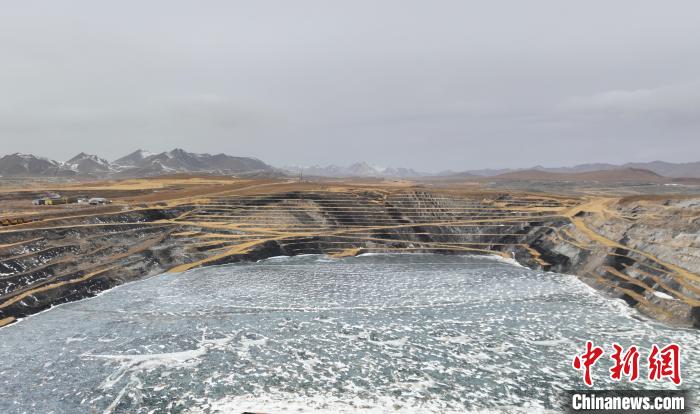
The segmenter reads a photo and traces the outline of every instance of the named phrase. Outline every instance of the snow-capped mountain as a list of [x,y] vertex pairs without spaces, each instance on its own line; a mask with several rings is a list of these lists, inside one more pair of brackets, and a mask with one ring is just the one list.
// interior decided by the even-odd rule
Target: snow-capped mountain
[[175,149],[171,151],[154,154],[139,150],[115,161],[114,164],[119,165],[122,174],[131,175],[154,175],[172,173],[195,172],[213,172],[229,174],[264,172],[268,173],[275,172],[274,168],[255,158],[230,156],[225,154],[203,154],[191,153],[181,149]]
[[63,167],[77,172],[83,174],[103,174],[116,171],[117,169],[111,165],[108,161],[95,155],[88,154],[81,152],[63,164]]
[[31,177],[48,177],[52,176],[105,178],[110,177],[120,178],[127,177],[152,176],[165,174],[198,172],[205,173],[259,175],[279,174],[278,170],[255,158],[230,156],[225,154],[201,154],[191,153],[178,148],[174,150],[157,154],[153,154],[143,150],[138,150],[111,163],[101,157],[82,152],[64,163],[33,155],[17,153],[3,156],[0,160],[0,176]]
[[300,170],[306,175],[311,176],[334,177],[368,177],[391,178],[405,178],[425,176],[430,175],[426,173],[421,173],[411,169],[405,168],[385,168],[374,166],[365,162],[360,162],[345,166],[330,165],[323,167],[318,165],[307,167],[292,166],[282,168],[287,172],[291,174],[298,174]]
[[639,169],[648,170],[661,176],[676,178],[683,177],[700,178],[700,162],[674,163],[659,161],[640,163],[629,163],[620,165],[596,163],[565,167],[551,168],[539,166],[527,169],[488,169],[459,172],[447,171],[435,174],[419,172],[409,168],[384,168],[375,166],[363,161],[346,166],[333,165],[304,167],[294,166],[277,169],[256,158],[231,156],[224,154],[202,154],[187,152],[181,148],[155,154],[142,150],[135,151],[110,163],[101,157],[82,152],[64,163],[30,154],[16,153],[0,157],[0,176],[11,177],[72,177],[101,178],[112,177],[116,178],[141,177],[178,173],[207,173],[231,175],[280,175],[283,171],[295,177],[301,170],[305,176],[336,177],[416,178],[421,177],[486,177],[506,174],[512,172],[522,172],[533,171],[555,173],[586,173],[600,171]]
[[15,153],[3,156],[0,160],[0,176],[42,176],[46,177],[55,176],[72,176],[77,174],[76,172],[64,167],[60,162],[41,157],[30,154]]
[[134,166],[138,164],[148,157],[153,155],[153,153],[139,149],[123,157],[113,161],[113,164],[119,166]]

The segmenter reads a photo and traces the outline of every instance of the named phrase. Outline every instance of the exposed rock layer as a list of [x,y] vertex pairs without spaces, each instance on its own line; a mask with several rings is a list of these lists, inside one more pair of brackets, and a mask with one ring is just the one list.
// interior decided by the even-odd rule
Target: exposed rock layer
[[181,271],[196,267],[304,253],[322,253],[340,256],[369,252],[433,252],[449,254],[501,254],[529,267],[575,274],[591,285],[623,300],[651,317],[675,324],[700,327],[700,239],[699,200],[579,199],[545,196],[497,194],[457,194],[411,190],[393,191],[366,191],[347,189],[340,191],[316,191],[217,197],[163,207],[64,217],[12,226],[0,232],[0,326],[57,304],[87,297],[121,283],[170,270]]

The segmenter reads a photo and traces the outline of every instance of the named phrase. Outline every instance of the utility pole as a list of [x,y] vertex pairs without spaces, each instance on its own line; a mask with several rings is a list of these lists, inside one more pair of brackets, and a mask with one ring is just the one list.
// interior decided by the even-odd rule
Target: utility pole
[[[299,172],[299,183],[302,184],[303,180],[303,167],[300,167]],[[303,197],[303,189],[302,191],[300,187],[299,195],[300,193],[300,199],[303,203],[304,198]]]

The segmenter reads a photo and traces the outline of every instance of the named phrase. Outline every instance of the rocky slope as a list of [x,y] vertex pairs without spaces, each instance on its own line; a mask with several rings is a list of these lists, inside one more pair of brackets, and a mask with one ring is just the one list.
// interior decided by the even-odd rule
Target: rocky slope
[[302,253],[322,253],[339,256],[370,252],[435,252],[449,254],[500,254],[529,267],[575,274],[587,283],[625,301],[649,316],[669,323],[700,327],[700,238],[700,199],[662,199],[570,198],[527,194],[487,193],[462,194],[414,189],[373,189],[337,188],[330,190],[287,191],[216,196],[112,212],[61,217],[15,225],[0,230],[0,326],[58,303],[84,298],[121,283],[166,271],[183,271],[196,267]]

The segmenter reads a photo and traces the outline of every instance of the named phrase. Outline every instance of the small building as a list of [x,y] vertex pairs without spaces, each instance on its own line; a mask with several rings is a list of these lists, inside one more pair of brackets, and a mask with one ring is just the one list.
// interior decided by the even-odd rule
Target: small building
[[88,203],[91,205],[96,205],[105,204],[108,202],[107,199],[99,197],[93,197],[88,200]]

